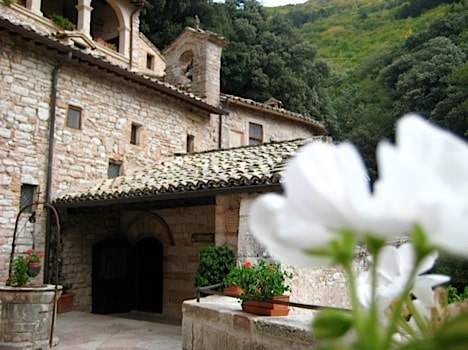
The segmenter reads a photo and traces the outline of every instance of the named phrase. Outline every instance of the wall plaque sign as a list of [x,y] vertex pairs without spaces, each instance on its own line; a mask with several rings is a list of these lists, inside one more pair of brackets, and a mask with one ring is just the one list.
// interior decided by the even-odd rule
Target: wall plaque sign
[[214,243],[214,233],[192,233],[191,237],[191,241],[193,242],[197,242]]

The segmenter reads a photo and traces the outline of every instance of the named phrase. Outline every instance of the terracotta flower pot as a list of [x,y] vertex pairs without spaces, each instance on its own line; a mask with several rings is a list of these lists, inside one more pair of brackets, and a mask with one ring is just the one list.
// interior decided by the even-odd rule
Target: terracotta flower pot
[[[251,313],[259,315],[272,316],[287,316],[289,313],[289,306],[285,305],[275,304],[270,302],[260,301],[246,301],[242,303],[242,310],[245,312]],[[277,297],[273,297],[274,300],[289,301],[289,295],[284,295]]]
[[238,286],[229,286],[231,287],[227,287],[224,291],[225,296],[226,295],[238,297],[244,294],[243,289]]

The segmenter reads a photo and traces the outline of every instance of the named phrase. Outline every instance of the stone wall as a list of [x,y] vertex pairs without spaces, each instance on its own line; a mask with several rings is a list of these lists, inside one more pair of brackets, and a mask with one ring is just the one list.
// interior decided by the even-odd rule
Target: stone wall
[[[186,152],[186,134],[195,135],[195,152],[217,148],[217,133],[212,133],[210,115],[190,111],[175,101],[128,81],[107,75],[91,67],[78,65],[73,59],[64,65],[59,74],[56,114],[56,134],[52,197],[60,189],[66,189],[83,181],[106,178],[109,161],[120,162],[123,173],[131,168],[156,163],[176,152]],[[6,34],[0,37],[1,52],[0,59],[0,118],[2,125],[0,132],[0,202],[1,221],[0,234],[0,252],[9,252],[15,219],[18,212],[22,184],[37,185],[37,200],[44,201],[46,184],[51,84],[52,72],[59,59],[52,52],[22,40],[15,40]],[[82,109],[82,129],[73,129],[65,126],[69,104]],[[141,126],[139,145],[129,144],[132,122]],[[2,253],[0,268],[4,272],[8,261]],[[44,221],[38,222],[36,230],[41,229]],[[39,212],[40,217],[44,219],[44,214]]]
[[210,296],[201,299],[199,303],[195,300],[185,301],[183,305],[182,332],[183,338],[182,349],[187,350],[233,350],[256,349],[282,350],[286,349],[305,350],[311,350],[317,348],[317,343],[313,338],[310,329],[313,317],[303,315],[297,316],[268,317],[258,316],[243,312],[237,299],[228,297]]
[[[132,244],[144,237],[154,237],[163,243],[164,247],[163,252],[163,315],[181,318],[181,305],[184,300],[193,298],[196,292],[194,285],[194,276],[198,267],[199,247],[213,243],[193,241],[194,234],[214,234],[214,206],[205,206],[170,209],[164,209],[151,212],[108,212],[86,213],[62,216],[64,221],[63,240],[64,266],[63,270],[65,282],[73,284],[72,291],[76,293],[73,309],[87,312],[91,312],[92,290],[92,247],[98,242],[104,239],[114,237],[126,237]],[[152,214],[156,214],[166,225],[158,226],[158,221],[149,219]],[[136,226],[129,223],[136,222]],[[169,232],[165,231],[168,226]]]
[[[306,138],[314,136],[313,131],[310,126],[306,126],[300,123],[282,118],[278,118],[258,112],[252,112],[245,108],[235,107],[232,105],[229,106],[230,111],[229,118],[223,118],[223,147],[228,147],[239,146],[237,143],[237,137],[241,139],[242,145],[249,145],[249,123],[259,124],[263,126],[263,142],[290,140],[300,138]],[[237,134],[235,139],[230,135]]]

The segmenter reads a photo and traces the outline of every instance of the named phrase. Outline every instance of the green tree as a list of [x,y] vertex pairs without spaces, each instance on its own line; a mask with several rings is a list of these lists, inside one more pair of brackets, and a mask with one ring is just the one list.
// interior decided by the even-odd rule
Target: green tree
[[164,48],[182,32],[185,26],[193,26],[196,14],[200,19],[202,29],[213,31],[226,37],[228,42],[223,51],[221,75],[221,88],[223,92],[262,102],[273,96],[283,102],[283,107],[324,123],[333,135],[338,133],[337,121],[334,117],[326,87],[330,67],[322,60],[318,59],[316,48],[305,42],[285,16],[269,17],[258,0],[227,0],[222,4],[204,0],[181,1],[151,0],[155,8],[142,16],[142,30],[160,48]]

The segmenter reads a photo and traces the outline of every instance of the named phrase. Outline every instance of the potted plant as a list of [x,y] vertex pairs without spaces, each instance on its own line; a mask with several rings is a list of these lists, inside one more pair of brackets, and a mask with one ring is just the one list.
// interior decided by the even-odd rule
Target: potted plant
[[32,248],[26,251],[26,256],[17,256],[12,262],[12,268],[11,273],[6,284],[9,286],[22,287],[26,285],[29,281],[31,277],[35,277],[39,274],[41,267],[41,260],[44,256],[43,253],[35,252]]
[[41,269],[41,259],[43,259],[44,255],[42,252],[37,252],[36,253],[34,249],[28,249],[26,252],[25,260],[27,261],[28,269],[28,274],[30,277],[34,277],[38,275]]
[[292,274],[282,271],[278,263],[261,260],[255,265],[248,261],[243,265],[233,267],[223,281],[227,287],[237,286],[241,290],[238,296],[240,297],[243,311],[264,315],[275,316],[283,316],[289,314],[289,307],[286,305],[275,304],[268,301],[275,300],[289,301],[289,295],[285,295],[286,292],[290,292],[292,290],[285,280],[292,278]]
[[71,284],[63,283],[62,282],[63,292],[60,297],[57,301],[57,313],[59,314],[67,312],[72,311],[75,293],[69,291],[69,290],[72,286]]

